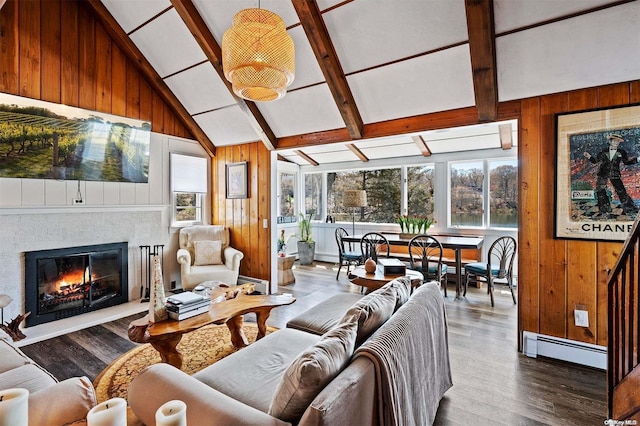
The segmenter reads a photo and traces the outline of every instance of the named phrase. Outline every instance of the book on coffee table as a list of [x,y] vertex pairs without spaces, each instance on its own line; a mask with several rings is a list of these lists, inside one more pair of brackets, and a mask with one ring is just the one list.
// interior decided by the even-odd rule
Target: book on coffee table
[[198,315],[208,312],[210,303],[208,303],[198,307],[194,309],[189,309],[191,310],[176,312],[178,311],[167,310],[169,318],[176,320],[183,320]]

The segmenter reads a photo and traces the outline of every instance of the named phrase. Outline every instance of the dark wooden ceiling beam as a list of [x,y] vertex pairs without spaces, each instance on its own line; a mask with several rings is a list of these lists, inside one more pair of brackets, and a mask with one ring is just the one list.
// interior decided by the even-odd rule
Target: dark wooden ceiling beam
[[[367,139],[400,135],[476,124],[480,123],[476,107],[468,107],[452,110],[425,114],[379,122],[365,125],[363,139]],[[282,137],[278,141],[278,149],[289,149],[348,141],[348,135],[345,129],[336,129],[332,130]],[[521,104],[518,100],[499,103],[498,109],[497,120],[519,119]]]
[[345,145],[347,146],[346,147],[363,162],[367,162],[370,160],[369,159],[355,144],[349,143]]
[[359,139],[363,137],[363,122],[344,73],[317,4],[315,0],[291,0],[321,69],[348,131],[350,139]]
[[432,154],[424,139],[420,136],[416,136],[411,137],[418,148],[421,152],[423,156],[428,157],[432,155]]
[[312,158],[301,150],[294,150],[295,153],[309,163],[314,166],[319,166],[319,163]]
[[497,73],[495,47],[495,36],[493,6],[493,0],[465,0],[466,13],[474,88],[476,106],[478,110],[478,118],[480,122],[495,121],[497,117],[498,99]]
[[226,78],[223,71],[222,56],[221,48],[207,26],[204,20],[191,0],[170,0],[173,6],[184,22],[224,83],[242,111],[246,114],[252,127],[259,138],[269,150],[274,150],[277,144],[277,139],[270,127],[255,103],[243,99],[234,94],[232,89],[232,85]]
[[151,86],[161,97],[168,106],[173,110],[184,125],[198,141],[211,157],[215,156],[215,147],[213,143],[188,112],[151,65],[146,59],[113,17],[100,0],[88,0],[84,3],[90,7],[95,16],[109,35],[131,62],[137,66],[138,70],[148,81]]

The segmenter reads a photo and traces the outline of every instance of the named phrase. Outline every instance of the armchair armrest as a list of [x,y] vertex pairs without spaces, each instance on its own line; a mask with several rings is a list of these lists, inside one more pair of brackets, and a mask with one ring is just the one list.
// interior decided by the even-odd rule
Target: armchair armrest
[[190,252],[186,249],[179,249],[177,252],[177,262],[181,265],[183,269],[186,269],[186,273],[190,271],[191,261],[191,257]]
[[64,425],[85,419],[89,410],[97,404],[97,401],[94,388],[88,378],[84,377],[75,377],[62,381],[30,394],[28,404],[29,411],[28,415],[30,424],[49,425]]
[[185,402],[187,409],[187,424],[192,425],[211,424],[214,420],[216,424],[271,425],[291,425],[234,399],[210,387],[169,364],[159,363],[146,368],[132,381],[128,390],[128,403],[138,418],[145,424],[151,425],[155,423],[155,413],[160,406],[168,401],[176,399]]
[[235,271],[239,271],[240,263],[244,256],[242,252],[234,248],[227,246],[224,250],[225,266],[230,270]]

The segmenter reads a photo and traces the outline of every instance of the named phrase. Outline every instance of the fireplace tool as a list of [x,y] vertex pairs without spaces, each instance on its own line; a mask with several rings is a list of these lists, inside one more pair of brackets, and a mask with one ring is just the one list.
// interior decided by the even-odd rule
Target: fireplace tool
[[152,261],[153,256],[159,256],[163,278],[164,276],[164,266],[163,257],[164,245],[156,245],[152,246],[148,245],[140,245],[140,285],[141,283],[140,294],[141,302],[148,302],[150,299],[151,275]]

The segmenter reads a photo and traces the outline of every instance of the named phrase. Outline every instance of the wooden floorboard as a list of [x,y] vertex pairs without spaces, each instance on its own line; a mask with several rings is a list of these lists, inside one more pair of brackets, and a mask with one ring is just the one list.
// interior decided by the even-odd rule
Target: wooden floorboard
[[[439,425],[601,425],[606,418],[606,372],[564,362],[540,358],[529,358],[517,352],[517,309],[508,292],[496,291],[495,308],[491,307],[486,288],[478,289],[470,288],[465,299],[454,301],[455,286],[449,282],[446,304],[453,385],[441,402],[435,422]],[[132,319],[142,315],[134,316],[79,331],[57,338],[23,347],[23,351],[54,374],[59,380],[78,375],[87,375],[92,381],[112,360],[137,345],[127,339],[127,326]],[[309,266],[294,265],[295,283],[280,287],[280,292],[292,293],[297,300],[294,304],[273,309],[268,324],[282,329],[290,319],[332,295],[345,292],[360,293],[360,287],[349,284],[343,267],[339,280],[335,279],[337,269],[333,264],[317,262]],[[245,320],[255,320],[250,313]]]

